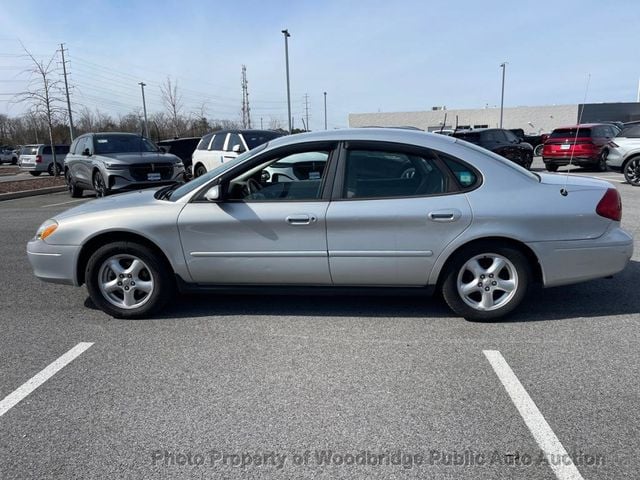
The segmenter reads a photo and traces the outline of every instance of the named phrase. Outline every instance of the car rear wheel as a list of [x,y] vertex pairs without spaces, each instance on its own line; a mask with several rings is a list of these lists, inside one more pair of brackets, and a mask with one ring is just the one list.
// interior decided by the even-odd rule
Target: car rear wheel
[[36,171],[29,171],[30,175],[35,176],[40,176],[42,172]]
[[96,197],[104,197],[108,195],[109,191],[103,178],[102,174],[98,171],[96,171],[93,176],[93,188],[96,194]]
[[82,197],[83,193],[83,189],[77,186],[70,174],[69,170],[65,170],[65,179],[69,193],[72,198],[78,198]]
[[207,171],[205,167],[203,165],[199,164],[200,165],[197,165],[194,171],[194,178],[201,177],[199,176],[204,175]]
[[108,314],[117,318],[138,318],[148,316],[162,308],[171,297],[174,291],[174,287],[170,273],[162,260],[149,248],[140,244],[129,242],[115,242],[101,247],[91,256],[87,265],[85,277],[89,294],[94,304]]
[[492,243],[482,243],[465,248],[454,257],[448,267],[442,287],[442,293],[446,302],[453,311],[469,320],[491,320],[507,315],[519,305],[526,295],[532,277],[531,268],[526,257],[517,249]]
[[633,186],[640,186],[640,156],[630,159],[625,165],[623,169],[624,176],[626,181]]

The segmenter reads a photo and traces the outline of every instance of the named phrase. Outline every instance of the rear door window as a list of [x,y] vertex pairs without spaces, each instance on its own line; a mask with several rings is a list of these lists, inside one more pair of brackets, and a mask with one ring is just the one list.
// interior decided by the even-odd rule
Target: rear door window
[[223,133],[221,134],[217,134],[214,136],[213,141],[211,145],[210,150],[214,150],[219,151],[223,150],[225,141],[227,135]]
[[47,145],[48,146],[44,146],[42,150],[42,155],[51,155],[52,153],[52,151],[51,146]]

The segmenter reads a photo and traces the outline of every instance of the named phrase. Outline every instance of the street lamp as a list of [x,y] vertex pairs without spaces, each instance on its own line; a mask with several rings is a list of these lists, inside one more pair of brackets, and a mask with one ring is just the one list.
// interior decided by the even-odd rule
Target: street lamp
[[283,36],[284,34],[285,46],[286,74],[287,92],[288,119],[289,132],[291,135],[292,129],[291,104],[290,95],[289,65],[288,46],[288,38],[291,36],[287,29],[283,29],[282,32]]
[[503,120],[504,98],[505,75],[505,74],[507,62],[503,62],[500,66],[502,69],[502,80],[501,97],[500,116],[500,120],[499,127],[502,128],[503,126]]
[[325,90],[324,95],[324,129],[327,130],[327,93]]
[[139,82],[140,87],[141,85],[142,97],[143,106],[144,118],[144,123],[145,137],[147,138],[149,137],[148,130],[147,114],[145,96],[144,91],[144,87],[147,85],[143,82]]

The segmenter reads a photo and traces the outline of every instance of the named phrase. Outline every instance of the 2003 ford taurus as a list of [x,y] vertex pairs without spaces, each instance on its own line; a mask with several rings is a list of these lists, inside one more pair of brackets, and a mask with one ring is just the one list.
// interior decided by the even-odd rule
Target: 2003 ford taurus
[[122,318],[149,316],[164,305],[175,290],[265,286],[343,289],[347,287],[407,288],[420,292],[439,290],[452,310],[465,318],[483,320],[505,316],[517,307],[534,281],[552,287],[608,276],[623,270],[633,252],[632,236],[620,227],[622,208],[619,193],[610,183],[591,178],[553,174],[535,174],[479,147],[450,137],[393,129],[355,129],[281,137],[246,153],[186,184],[124,194],[88,202],[44,222],[26,248],[37,278],[79,286],[86,283],[91,300],[108,314]]

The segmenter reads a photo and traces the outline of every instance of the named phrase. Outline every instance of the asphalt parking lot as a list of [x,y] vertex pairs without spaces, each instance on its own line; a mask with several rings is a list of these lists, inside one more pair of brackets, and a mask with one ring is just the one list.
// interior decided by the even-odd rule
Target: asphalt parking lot
[[[12,395],[23,398],[0,413],[0,478],[454,478],[485,479],[508,478],[639,478],[640,338],[639,253],[617,277],[566,287],[533,290],[518,314],[496,323],[475,323],[452,317],[442,300],[416,297],[240,296],[183,296],[157,319],[132,321],[114,320],[91,306],[85,289],[41,283],[32,275],[24,247],[42,221],[80,202],[62,193],[1,202],[2,316],[0,343],[0,400]],[[623,225],[637,236],[640,225],[640,189],[629,186],[618,172],[578,173],[611,180],[623,195]],[[578,470],[539,461],[542,448],[558,452],[558,444],[573,457]]]

